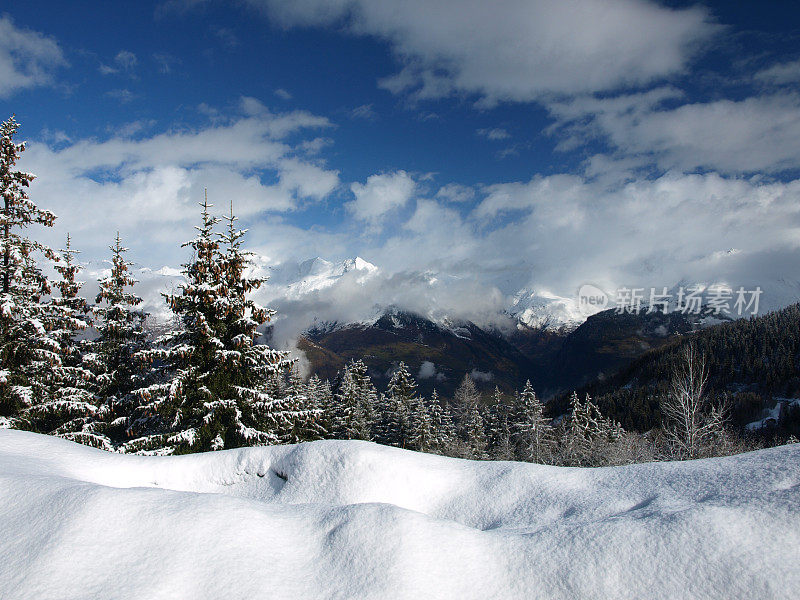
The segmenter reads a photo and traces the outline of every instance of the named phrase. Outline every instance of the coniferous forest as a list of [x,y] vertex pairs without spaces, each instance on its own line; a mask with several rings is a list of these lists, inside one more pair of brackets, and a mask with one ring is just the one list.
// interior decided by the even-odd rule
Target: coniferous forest
[[[13,117],[1,124],[0,185],[4,202],[2,212],[2,291],[0,321],[0,427],[30,430],[121,453],[178,454],[257,445],[284,444],[327,438],[369,440],[382,444],[464,458],[530,461],[549,464],[591,466],[729,454],[752,448],[756,442],[732,426],[731,415],[747,410],[747,395],[726,395],[724,382],[736,373],[754,379],[759,369],[751,354],[725,354],[721,348],[754,347],[775,366],[774,392],[797,392],[796,337],[772,339],[778,329],[763,326],[783,316],[728,324],[658,351],[655,360],[648,355],[615,377],[593,387],[543,403],[530,382],[515,393],[481,394],[468,374],[451,398],[421,396],[407,366],[399,362],[385,391],[376,389],[362,360],[351,361],[333,381],[301,377],[289,354],[261,343],[263,327],[273,316],[273,311],[254,302],[250,297],[266,280],[248,276],[249,255],[232,206],[220,218],[207,198],[200,203],[195,237],[184,244],[192,257],[183,267],[184,284],[163,298],[174,317],[172,330],[155,336],[137,294],[124,241],[117,235],[109,245],[110,274],[100,281],[96,299],[82,297],[76,242],[67,236],[63,249],[54,250],[36,240],[37,230],[53,226],[56,216],[36,204],[27,191],[34,176],[15,169],[25,146],[15,141],[18,125]],[[57,277],[47,278],[42,261],[50,263]],[[629,386],[631,374],[648,385]]]

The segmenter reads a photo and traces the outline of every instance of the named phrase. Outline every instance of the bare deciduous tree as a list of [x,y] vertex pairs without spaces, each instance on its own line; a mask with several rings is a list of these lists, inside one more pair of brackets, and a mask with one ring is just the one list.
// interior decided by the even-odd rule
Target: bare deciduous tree
[[669,393],[661,402],[661,410],[665,421],[664,432],[675,457],[692,459],[700,457],[703,450],[713,439],[721,434],[724,428],[726,410],[724,406],[711,406],[705,395],[705,390],[708,380],[708,370],[706,358],[691,344],[684,347],[671,380]]

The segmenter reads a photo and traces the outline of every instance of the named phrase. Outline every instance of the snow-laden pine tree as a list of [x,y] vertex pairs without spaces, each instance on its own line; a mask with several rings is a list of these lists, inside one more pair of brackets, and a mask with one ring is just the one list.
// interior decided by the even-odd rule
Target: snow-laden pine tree
[[376,407],[378,403],[378,394],[368,374],[367,366],[361,360],[354,360],[346,365],[339,382],[334,399],[334,418],[333,431],[336,439],[350,439],[373,440],[373,426],[376,415]]
[[392,376],[388,385],[384,410],[388,413],[387,423],[391,423],[394,427],[394,431],[390,429],[386,431],[387,443],[405,448],[411,446],[415,428],[414,418],[418,401],[417,392],[417,385],[407,368],[404,362],[400,362]]
[[326,380],[322,381],[318,375],[314,374],[306,381],[305,390],[306,398],[308,398],[309,408],[317,413],[313,422],[318,437],[312,439],[325,439],[331,436],[333,429],[333,397],[330,383]]
[[538,463],[545,463],[550,461],[553,447],[553,429],[549,420],[544,415],[544,406],[538,398],[529,380],[528,379],[523,390],[515,397],[514,416],[514,441],[516,442],[517,454],[520,460],[530,461]]
[[485,431],[485,424],[478,405],[470,405],[466,413],[463,427],[465,435],[465,440],[469,453],[469,458],[480,459],[488,458],[488,440]]
[[131,392],[143,384],[144,366],[137,356],[146,346],[145,322],[147,314],[138,308],[143,300],[131,291],[136,282],[129,270],[133,263],[126,260],[125,253],[129,250],[122,245],[121,238],[118,232],[114,244],[108,247],[111,253],[111,267],[109,275],[99,280],[99,291],[96,297],[93,311],[95,318],[94,324],[98,337],[88,344],[89,351],[84,359],[96,376],[96,392],[103,404],[102,423],[95,425],[116,443],[123,441],[129,424],[129,415],[136,404]]
[[480,405],[481,397],[471,377],[466,374],[454,396],[454,402],[460,418],[459,429],[462,440],[466,445],[465,453],[467,457],[479,459],[486,458],[487,454],[488,441],[486,436],[484,420],[481,414]]
[[20,413],[47,399],[48,385],[52,381],[53,369],[61,363],[61,349],[48,330],[52,325],[52,307],[43,301],[51,290],[48,280],[37,264],[35,254],[40,254],[50,261],[57,258],[51,249],[25,235],[32,224],[51,228],[56,218],[53,213],[39,208],[28,196],[27,189],[35,176],[15,169],[16,163],[25,148],[24,143],[14,143],[14,137],[20,127],[13,116],[0,125],[0,194],[2,198],[2,211],[0,215],[0,426],[25,427],[24,419],[20,420]]
[[422,397],[417,397],[414,402],[413,412],[411,416],[411,431],[409,448],[425,452],[429,452],[435,449],[436,437],[433,430],[433,424],[430,413]]
[[513,460],[514,456],[513,447],[511,441],[511,433],[510,429],[508,404],[501,390],[496,386],[492,396],[492,401],[486,412],[487,416],[485,419],[490,453],[492,457],[497,460]]
[[608,464],[612,461],[614,455],[613,446],[624,436],[624,431],[620,424],[602,415],[598,406],[594,404],[588,394],[582,403],[577,394],[573,392],[570,402],[571,410],[561,449],[562,453],[561,463],[572,466],[600,466]]
[[94,375],[84,361],[85,342],[75,337],[89,326],[90,310],[86,299],[79,295],[82,283],[75,280],[80,270],[74,256],[79,253],[71,248],[71,240],[68,234],[65,248],[59,251],[59,260],[54,267],[61,277],[54,285],[59,290],[59,295],[54,294],[50,302],[50,335],[58,344],[61,354],[59,363],[53,366],[47,397],[29,408],[24,414],[33,430],[58,436],[89,445],[109,450],[113,448],[111,442],[96,425],[103,420],[104,409],[94,391]]
[[195,238],[185,244],[193,250],[193,260],[184,265],[183,274],[186,280],[180,287],[180,293],[166,295],[167,302],[181,323],[181,329],[162,337],[159,348],[144,352],[143,357],[162,363],[156,370],[162,380],[136,392],[140,400],[130,429],[140,437],[126,444],[125,451],[192,452],[250,445],[279,443],[287,440],[296,420],[305,416],[305,409],[297,406],[296,398],[276,397],[267,391],[270,381],[281,380],[294,361],[287,354],[257,343],[260,334],[258,328],[272,318],[274,311],[256,304],[250,297],[266,280],[248,276],[249,254],[241,249],[241,239],[246,231],[237,229],[232,211],[226,232],[220,236],[213,231],[218,219],[211,217],[207,200],[202,203],[202,222]]
[[428,410],[430,418],[433,437],[431,450],[436,453],[448,455],[455,454],[454,448],[457,437],[451,414],[449,408],[446,404],[442,403],[437,391],[434,389],[432,393]]
[[326,438],[327,430],[323,421],[323,407],[318,403],[319,385],[319,378],[310,386],[303,381],[296,363],[289,371],[286,384],[283,389],[282,395],[294,410],[298,412],[297,418],[292,422],[291,427],[283,441],[287,443],[296,443]]

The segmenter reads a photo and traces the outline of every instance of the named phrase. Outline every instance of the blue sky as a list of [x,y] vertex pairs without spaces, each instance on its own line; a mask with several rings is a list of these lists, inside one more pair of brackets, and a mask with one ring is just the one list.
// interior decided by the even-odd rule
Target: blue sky
[[[175,265],[186,257],[178,244],[190,236],[204,187],[219,207],[232,199],[250,231],[249,244],[274,263],[320,255],[334,260],[358,254],[380,266],[389,278],[400,273],[434,272],[473,284],[490,298],[500,298],[526,286],[568,297],[586,281],[605,287],[673,285],[682,280],[747,285],[800,280],[800,14],[794,2],[651,2],[643,0],[500,1],[346,0],[176,0],[133,3],[6,1],[0,11],[0,116],[16,113],[29,147],[22,165],[38,175],[32,197],[60,216],[50,240],[55,246],[68,229],[87,259],[100,257],[118,228],[137,262],[150,266]],[[782,286],[779,304],[798,287]]]

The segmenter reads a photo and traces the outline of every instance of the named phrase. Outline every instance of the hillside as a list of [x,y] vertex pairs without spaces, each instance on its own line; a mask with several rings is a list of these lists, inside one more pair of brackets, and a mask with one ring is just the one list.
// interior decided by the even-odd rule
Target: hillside
[[538,366],[512,344],[499,335],[485,331],[472,322],[457,322],[444,326],[414,314],[400,311],[392,311],[386,313],[370,325],[353,325],[308,333],[298,344],[310,361],[314,372],[333,381],[344,364],[353,359],[362,359],[369,367],[371,376],[380,389],[386,386],[394,366],[402,360],[409,366],[418,382],[422,393],[430,394],[434,387],[442,394],[452,395],[465,373],[472,373],[478,384],[488,388],[497,385],[506,390],[513,390],[538,371]]
[[170,458],[119,456],[28,432],[0,431],[0,597],[17,599],[127,599],[374,598],[527,598],[792,598],[800,583],[800,444],[731,457],[679,463],[654,463],[602,469],[559,468],[520,463],[463,461],[358,442],[323,441],[292,446],[261,447]]
[[[647,352],[613,376],[595,380],[580,390],[594,395],[606,413],[621,421],[628,428],[645,430],[659,423],[658,398],[665,393],[681,349],[685,344],[694,343],[706,358],[709,370],[708,393],[713,397],[728,396],[732,405],[733,425],[744,426],[764,418],[767,412],[774,410],[779,398],[796,398],[800,396],[800,305],[796,304],[760,317],[719,324],[700,331],[676,337],[661,348]],[[784,434],[800,432],[800,411],[789,404],[782,412]],[[553,402],[553,412],[557,413],[566,407],[566,397],[562,395]]]
[[[592,316],[575,329],[555,329],[529,327],[520,322],[508,330],[484,329],[469,321],[448,321],[440,323],[407,311],[390,310],[370,324],[356,324],[309,330],[298,343],[310,362],[312,371],[333,381],[340,370],[350,359],[362,359],[370,368],[370,374],[380,388],[385,384],[392,369],[399,361],[404,361],[418,379],[422,393],[429,395],[434,387],[442,394],[450,396],[466,373],[477,372],[476,383],[484,389],[491,389],[496,385],[508,392],[521,388],[529,378],[540,395],[546,396],[582,386],[598,377],[611,375],[648,351],[669,342],[673,337],[701,328],[703,316],[654,313],[629,314],[608,310]],[[424,362],[430,363],[427,369],[420,370]]]

